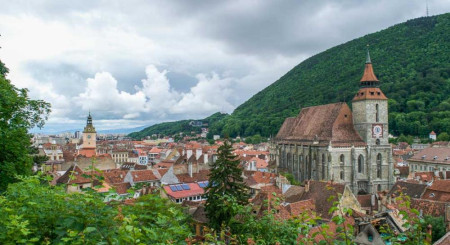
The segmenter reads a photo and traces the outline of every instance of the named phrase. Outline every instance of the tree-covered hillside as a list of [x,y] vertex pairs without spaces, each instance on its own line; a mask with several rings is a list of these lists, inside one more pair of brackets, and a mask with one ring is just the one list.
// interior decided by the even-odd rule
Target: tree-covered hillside
[[[192,132],[200,133],[202,127],[207,127],[212,124],[214,124],[228,116],[228,114],[225,114],[218,112],[204,119],[198,120],[184,120],[171,122],[167,122],[153,125],[144,129],[140,131],[129,134],[130,137],[138,139],[143,138],[147,136],[151,136],[155,134],[169,135],[173,135],[182,132],[186,134]],[[208,124],[208,126],[194,126],[189,123],[193,121],[196,122],[201,122],[204,124]]]
[[422,136],[426,135],[432,130],[439,133],[450,131],[450,13],[438,16],[418,18],[348,42],[325,51],[309,58],[295,67],[277,81],[258,93],[241,105],[230,115],[214,124],[210,125],[210,133],[234,136],[240,135],[245,136],[259,134],[266,136],[275,135],[286,117],[296,116],[303,107],[344,101],[350,103],[359,86],[359,81],[363,74],[366,48],[369,43],[374,70],[381,83],[381,89],[389,99],[389,115],[390,133],[397,135],[401,134]]

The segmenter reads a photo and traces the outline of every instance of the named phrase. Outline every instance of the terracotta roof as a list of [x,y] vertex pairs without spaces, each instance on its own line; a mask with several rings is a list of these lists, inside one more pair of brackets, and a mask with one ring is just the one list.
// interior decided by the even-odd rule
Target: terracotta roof
[[426,199],[431,200],[445,202],[450,202],[450,180],[434,180],[431,186],[427,187],[423,195],[422,194],[422,199]]
[[443,217],[445,214],[445,206],[446,206],[448,202],[432,201],[433,200],[420,199],[413,198],[411,201],[410,207],[422,212],[423,215],[430,215],[436,217]]
[[128,189],[132,186],[131,185],[130,183],[115,183],[117,184],[113,184],[113,186],[115,189],[117,193],[118,194],[123,195],[121,194],[126,194]]
[[388,194],[389,194],[389,196],[395,195],[393,196],[396,197],[400,196],[400,193],[404,193],[403,194],[408,196],[411,198],[420,198],[424,192],[427,186],[426,184],[412,183],[411,182],[397,181],[391,189]]
[[297,186],[293,185],[290,187],[289,187],[283,195],[285,196],[285,202],[291,203],[299,201],[302,197],[305,191],[305,188],[301,186]]
[[156,176],[155,175],[152,170],[137,170],[135,171],[130,171],[130,173],[132,176],[134,182],[141,182],[158,180],[159,178]]
[[435,135],[437,134],[433,131],[429,134],[431,135]]
[[337,103],[303,108],[300,113],[295,119],[287,118],[285,122],[276,137],[277,140],[298,141],[309,143],[318,142],[328,145],[331,140],[332,145],[349,144],[365,146],[364,142],[354,128],[353,123],[351,110],[346,103],[340,102],[342,103]]
[[[355,223],[355,219],[353,217],[349,217],[345,216],[344,218],[345,220],[343,224],[338,225],[334,222],[332,221],[325,223],[325,227],[329,227],[325,229],[320,226],[313,227],[309,232],[310,237],[311,236],[315,233],[317,233],[318,234],[314,237],[315,243],[307,243],[310,244],[317,244],[321,241],[327,241],[326,245],[327,244],[333,244],[335,239],[340,237],[341,233],[337,232],[338,227],[342,228],[343,226],[347,226],[351,225],[352,227]],[[322,234],[324,230],[328,233],[326,234],[331,234],[331,237],[329,237],[325,238]],[[299,236],[302,237],[302,235]]]
[[93,180],[91,178],[87,178],[86,173],[80,168],[77,165],[73,164],[61,177],[60,176],[56,182],[56,183],[61,184],[78,184],[89,183]]
[[103,175],[105,178],[105,182],[107,182],[113,184],[122,183],[128,171],[124,170],[117,169],[113,169],[111,170],[107,170],[103,171]]
[[209,175],[210,171],[208,170],[201,170],[197,173],[193,173],[191,178],[188,173],[182,174],[176,174],[177,179],[181,182],[187,183],[192,182],[205,181],[209,179]]
[[203,195],[204,193],[204,189],[200,187],[197,183],[186,183],[184,184],[189,186],[189,190],[184,190],[172,191],[171,186],[176,186],[181,184],[169,185],[167,185],[163,187],[168,196],[169,196],[175,199],[185,198],[193,196]]
[[[345,189],[345,184],[326,182],[318,181],[314,181],[312,180],[307,182],[309,189],[306,185],[305,188],[306,192],[302,195],[302,200],[312,199],[315,203],[316,211],[322,218],[326,219],[330,219],[333,215],[328,213],[333,204],[333,201],[337,201],[338,196],[337,193],[343,194]],[[328,200],[332,196],[336,197],[331,201]]]
[[[374,210],[378,210],[378,202],[379,201],[375,200],[374,206],[372,206],[372,194],[369,194],[365,195],[357,195],[356,197],[361,206],[361,208],[365,209],[369,209],[372,208]],[[376,197],[374,198],[376,199]]]
[[352,101],[366,100],[370,99],[371,100],[386,100],[388,99],[381,90],[380,88],[374,87],[362,87],[364,88],[360,88],[360,89],[355,96]]
[[408,159],[409,161],[422,162],[433,163],[446,164],[450,164],[450,147],[431,147],[422,150],[418,152],[412,157]]
[[366,63],[365,66],[364,72],[362,77],[360,81],[363,82],[377,82],[379,81],[375,75],[373,69],[373,67],[371,63]]

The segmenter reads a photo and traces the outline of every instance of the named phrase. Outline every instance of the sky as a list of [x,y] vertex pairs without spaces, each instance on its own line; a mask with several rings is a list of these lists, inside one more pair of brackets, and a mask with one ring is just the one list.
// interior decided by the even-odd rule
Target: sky
[[[337,45],[411,19],[426,16],[426,0],[338,0],[309,0],[273,1],[269,0],[221,1],[194,0],[190,1],[152,0],[103,1],[87,0],[68,1],[58,0],[12,1],[0,0],[0,58],[10,70],[8,77],[16,87],[29,89],[31,98],[44,100],[52,104],[52,113],[44,128],[35,132],[49,133],[83,128],[90,110],[97,129],[104,130],[122,128],[131,128],[182,119],[200,119],[219,111],[229,113],[252,96],[275,81],[306,58]],[[428,0],[429,16],[450,12],[450,0]]]

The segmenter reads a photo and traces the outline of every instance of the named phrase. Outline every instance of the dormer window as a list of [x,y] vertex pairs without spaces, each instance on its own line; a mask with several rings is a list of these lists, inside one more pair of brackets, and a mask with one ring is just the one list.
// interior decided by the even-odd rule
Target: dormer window
[[371,95],[374,95],[374,92],[370,92]]
[[438,158],[438,156],[434,156],[433,159],[433,160],[437,160]]
[[422,159],[425,159],[426,155],[424,155],[423,154]]

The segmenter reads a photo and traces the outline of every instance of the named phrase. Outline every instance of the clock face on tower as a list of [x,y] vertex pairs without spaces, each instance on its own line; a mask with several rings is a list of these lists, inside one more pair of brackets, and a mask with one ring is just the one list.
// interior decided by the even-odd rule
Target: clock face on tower
[[379,124],[376,124],[372,125],[372,137],[375,138],[379,138],[383,137],[383,125]]

